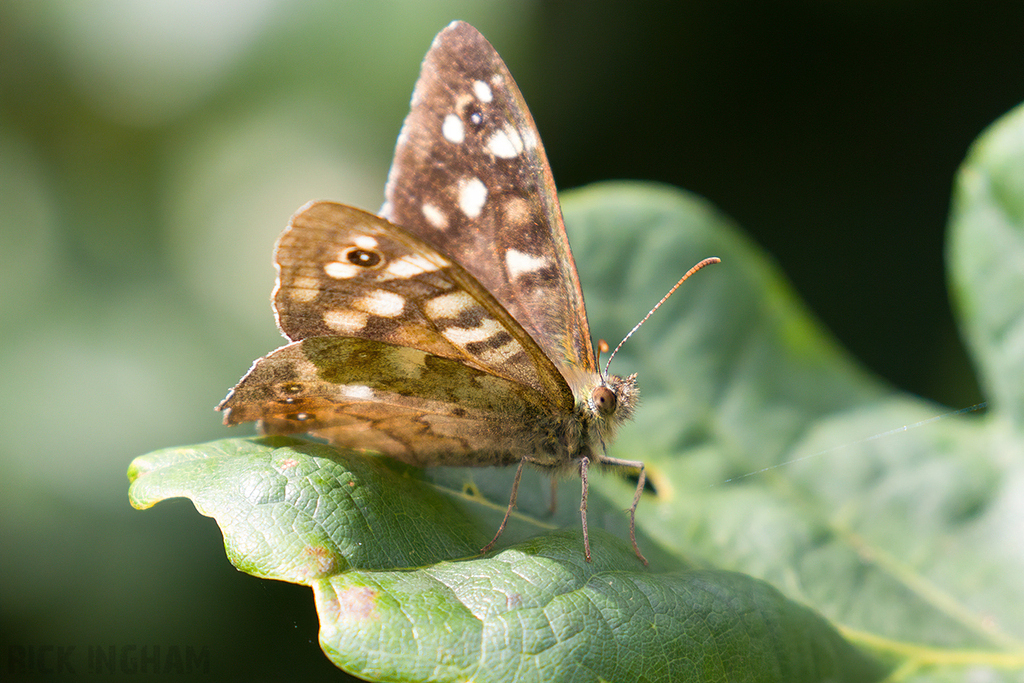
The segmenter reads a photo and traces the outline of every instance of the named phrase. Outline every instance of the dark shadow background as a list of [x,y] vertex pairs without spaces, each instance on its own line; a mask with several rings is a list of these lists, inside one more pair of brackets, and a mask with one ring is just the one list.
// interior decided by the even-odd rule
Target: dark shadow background
[[[240,575],[226,562],[216,526],[179,500],[139,513],[127,506],[125,471],[132,457],[154,449],[230,436],[211,409],[254,359],[280,344],[267,303],[273,281],[272,242],[296,207],[313,198],[329,198],[373,209],[380,205],[392,147],[423,55],[435,33],[455,17],[474,23],[501,51],[531,107],[561,189],[607,179],[640,178],[669,183],[702,195],[730,215],[773,256],[820,319],[858,359],[894,386],[956,409],[981,400],[951,312],[944,275],[943,243],[954,175],[968,148],[985,127],[1024,99],[1024,4],[967,2],[463,3],[350,3],[249,0],[213,11],[200,4],[114,0],[89,4],[12,0],[0,6],[0,281],[0,356],[5,396],[0,507],[0,664],[7,680],[69,679],[36,666],[16,667],[18,648],[75,645],[76,679],[84,678],[89,645],[208,647],[212,679],[340,678],[316,645],[316,618],[308,589]],[[638,320],[652,302],[635,302]]]
[[544,12],[539,42],[545,78],[531,101],[560,184],[569,187],[604,178],[652,178],[705,195],[735,219],[774,256],[818,316],[860,360],[898,387],[958,407],[978,399],[945,292],[943,242],[953,177],[971,142],[993,120],[1020,102],[1024,91],[1024,5],[956,2],[916,3],[719,2],[680,5],[671,15],[656,3],[643,3],[613,21],[615,2],[582,16],[564,5]]

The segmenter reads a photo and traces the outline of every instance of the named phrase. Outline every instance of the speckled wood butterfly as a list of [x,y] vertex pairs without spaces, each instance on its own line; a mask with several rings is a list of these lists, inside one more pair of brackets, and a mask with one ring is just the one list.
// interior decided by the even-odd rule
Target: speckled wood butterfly
[[330,201],[309,203],[295,215],[277,243],[275,257],[279,275],[273,299],[279,329],[292,342],[259,360],[219,406],[227,425],[257,420],[268,434],[308,433],[341,447],[373,450],[416,466],[518,465],[506,516],[486,551],[495,545],[515,504],[522,469],[526,462],[549,472],[579,471],[583,486],[581,512],[586,560],[591,556],[586,522],[587,472],[592,463],[636,469],[640,477],[629,513],[631,538],[636,555],[646,563],[635,541],[634,514],[646,481],[642,462],[609,457],[604,450],[620,424],[632,416],[638,397],[635,374],[621,379],[598,370],[579,283],[548,162],[528,108],[500,56],[472,26],[456,21],[437,36],[425,59],[397,145],[381,217]]

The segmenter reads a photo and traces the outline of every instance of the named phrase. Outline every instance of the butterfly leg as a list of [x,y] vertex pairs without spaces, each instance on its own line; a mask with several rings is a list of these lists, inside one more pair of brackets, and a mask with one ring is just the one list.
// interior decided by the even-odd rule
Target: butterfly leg
[[589,541],[587,514],[587,502],[589,486],[588,477],[589,458],[585,456],[580,459],[580,475],[582,483],[582,488],[580,510],[581,516],[584,550],[585,558],[587,562],[591,562],[591,553]]
[[614,466],[634,468],[639,470],[638,483],[631,506],[629,509],[630,523],[630,535],[634,551],[638,558],[647,566],[648,562],[640,550],[637,543],[635,535],[635,513],[645,486],[646,478],[644,463],[640,461],[633,461],[608,457],[606,455],[600,459],[601,464]]
[[504,530],[510,517],[511,513],[517,502],[518,490],[525,461],[525,459],[521,459],[517,468],[512,487],[509,503],[503,519],[493,539],[485,546],[480,550],[481,554],[485,553],[491,550]]
[[551,476],[551,490],[549,510],[549,514],[553,516],[557,510],[557,500],[558,480],[556,476]]

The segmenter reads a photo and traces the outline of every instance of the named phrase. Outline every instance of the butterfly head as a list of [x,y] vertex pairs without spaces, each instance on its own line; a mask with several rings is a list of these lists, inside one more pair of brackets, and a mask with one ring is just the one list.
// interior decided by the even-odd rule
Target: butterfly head
[[590,389],[587,398],[588,411],[596,420],[602,439],[607,443],[613,439],[618,426],[632,418],[638,401],[639,395],[635,373],[626,377],[612,376],[598,376],[596,384]]

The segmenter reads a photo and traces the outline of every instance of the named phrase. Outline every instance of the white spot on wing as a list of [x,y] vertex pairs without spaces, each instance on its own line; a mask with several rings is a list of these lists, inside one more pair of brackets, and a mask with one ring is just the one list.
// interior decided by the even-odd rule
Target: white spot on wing
[[429,272],[436,271],[448,263],[446,262],[440,265],[432,261],[421,255],[413,254],[392,261],[385,269],[385,274],[395,278],[407,278]]
[[351,278],[365,270],[353,264],[337,261],[329,262],[324,266],[324,271],[326,275],[334,279],[344,279]]
[[487,150],[496,157],[508,159],[515,158],[523,149],[523,141],[519,134],[513,129],[509,128],[504,130],[498,130],[487,141],[486,146]]
[[358,235],[353,239],[353,243],[358,247],[362,249],[369,250],[375,249],[378,245],[377,239],[369,235]]
[[488,349],[477,355],[482,362],[492,365],[498,365],[508,361],[523,350],[518,341],[512,339],[501,346],[493,349]]
[[457,291],[435,297],[425,302],[424,311],[430,319],[454,318],[476,306],[476,302],[471,295],[464,291]]
[[344,333],[353,333],[358,332],[364,328],[368,318],[368,314],[360,311],[337,309],[333,309],[326,311],[323,315],[324,323],[333,330]]
[[474,93],[479,100],[485,103],[490,103],[493,98],[493,93],[490,87],[486,82],[477,79],[473,84]]
[[442,133],[445,139],[454,144],[461,144],[465,139],[463,122],[455,113],[450,113],[445,118],[442,125]]
[[522,135],[523,143],[526,149],[532,150],[538,146],[538,140],[535,132],[530,130],[526,130]]
[[442,335],[454,343],[459,345],[463,345],[475,342],[481,342],[487,340],[503,331],[502,327],[496,320],[489,318],[484,318],[479,326],[473,328],[451,327],[442,330]]
[[370,387],[363,385],[339,385],[339,393],[349,398],[360,400],[372,400],[374,397],[374,392]]
[[550,258],[545,256],[535,256],[513,249],[509,249],[505,255],[507,272],[512,280],[525,272],[533,272],[549,266],[551,262]]
[[486,187],[480,179],[476,177],[466,178],[459,181],[458,203],[460,208],[467,217],[474,219],[479,217],[487,200],[488,192]]
[[375,290],[360,299],[356,300],[352,305],[357,309],[376,316],[394,318],[401,314],[404,308],[405,298],[393,292],[382,290]]
[[448,227],[448,220],[446,215],[437,207],[425,201],[421,207],[422,214],[429,224],[436,229],[443,230]]

